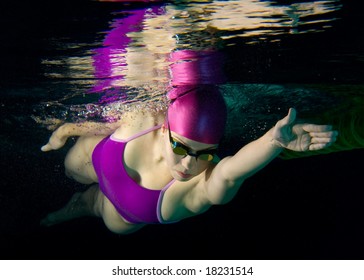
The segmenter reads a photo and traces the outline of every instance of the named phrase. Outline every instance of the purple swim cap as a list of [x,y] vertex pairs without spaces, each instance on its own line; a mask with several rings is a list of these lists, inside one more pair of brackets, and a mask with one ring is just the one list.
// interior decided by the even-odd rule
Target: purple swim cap
[[168,93],[168,97],[171,99],[171,103],[168,109],[168,119],[171,131],[176,133],[189,139],[207,144],[218,144],[224,133],[227,116],[227,111],[225,102],[223,97],[216,86],[208,85],[200,85],[198,86],[182,86],[174,88]]

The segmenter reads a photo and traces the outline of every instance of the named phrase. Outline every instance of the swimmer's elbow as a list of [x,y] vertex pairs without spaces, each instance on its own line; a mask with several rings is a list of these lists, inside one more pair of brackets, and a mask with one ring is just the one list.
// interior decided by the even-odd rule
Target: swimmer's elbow
[[219,182],[215,182],[208,192],[208,196],[209,200],[212,205],[223,205],[229,203],[233,198],[236,194],[240,186],[243,182],[243,181],[239,182],[231,180],[220,180]]

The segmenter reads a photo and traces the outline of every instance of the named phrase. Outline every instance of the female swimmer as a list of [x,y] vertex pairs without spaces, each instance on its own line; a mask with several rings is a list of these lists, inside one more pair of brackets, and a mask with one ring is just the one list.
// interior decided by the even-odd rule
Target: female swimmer
[[219,142],[223,135],[227,117],[226,103],[217,88],[208,86],[174,88],[169,94],[171,102],[166,112],[155,113],[143,112],[126,112],[119,123],[101,128],[95,123],[74,124],[67,123],[55,130],[46,145],[42,147],[42,151],[59,150],[70,136],[79,136],[75,144],[68,153],[65,160],[66,175],[81,183],[92,185],[84,193],[75,193],[65,207],[48,215],[41,223],[47,226],[83,216],[94,216],[101,217],[108,229],[117,234],[126,234],[134,232],[148,224],[158,224],[173,223],[205,212],[213,205],[225,204],[232,200],[246,179],[255,174],[280,154],[285,149],[302,152],[323,149],[334,143],[339,132],[332,130],[332,126],[301,123],[296,123],[296,109],[290,108],[286,116],[278,122],[260,138],[244,146],[234,155],[219,159],[216,154]]

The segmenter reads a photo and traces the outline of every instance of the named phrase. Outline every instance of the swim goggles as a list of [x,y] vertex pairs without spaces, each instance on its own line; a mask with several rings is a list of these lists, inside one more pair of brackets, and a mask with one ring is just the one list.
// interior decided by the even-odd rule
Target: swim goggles
[[218,150],[214,148],[212,149],[207,149],[195,152],[195,153],[191,152],[191,149],[178,141],[174,138],[172,137],[169,125],[169,122],[167,121],[168,125],[169,139],[173,152],[178,155],[186,157],[188,155],[197,159],[195,160],[199,159],[205,161],[211,161],[214,159],[216,151]]

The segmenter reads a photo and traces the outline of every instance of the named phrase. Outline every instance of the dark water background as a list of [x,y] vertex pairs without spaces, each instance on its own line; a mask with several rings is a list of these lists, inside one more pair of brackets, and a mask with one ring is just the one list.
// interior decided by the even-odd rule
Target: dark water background
[[[41,62],[44,58],[72,55],[89,47],[99,39],[100,31],[107,30],[114,10],[121,8],[116,4],[83,1],[81,5],[67,2],[61,3],[43,4],[4,3],[0,11],[1,33],[0,47],[1,151],[0,228],[0,259],[180,259],[184,258],[195,259],[364,259],[363,149],[358,149],[304,158],[287,160],[278,159],[246,182],[235,199],[227,205],[215,207],[205,214],[171,225],[148,226],[136,233],[126,236],[118,236],[109,232],[99,219],[85,218],[48,228],[40,228],[39,221],[46,213],[64,205],[74,191],[84,188],[65,177],[62,163],[67,149],[73,142],[68,143],[65,149],[50,153],[41,153],[40,148],[48,139],[50,132],[35,123],[31,117],[37,105],[46,100],[59,98],[66,91],[81,92],[85,89],[65,78],[54,81],[44,75],[45,67]],[[246,39],[232,37],[230,44],[225,50],[229,63],[226,67],[229,83],[241,86],[252,84],[308,85],[312,88],[348,88],[342,99],[344,103],[354,96],[363,96],[363,92],[355,92],[363,88],[363,30],[361,1],[343,1],[343,6],[338,15],[341,19],[336,21],[332,28],[322,33],[311,33],[282,37],[280,44],[260,43],[254,46],[244,44]],[[248,107],[252,116],[259,118],[261,111]],[[61,47],[71,44],[78,45],[77,50]],[[292,1],[278,1],[283,5]],[[253,101],[259,101],[259,94]],[[283,100],[271,99],[277,103]]]

